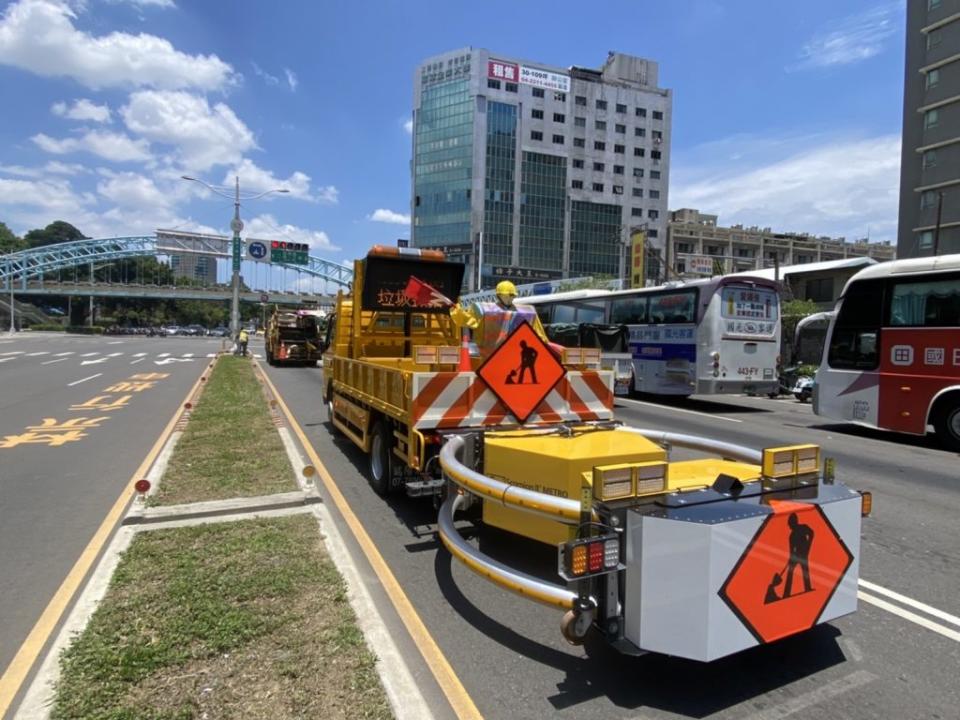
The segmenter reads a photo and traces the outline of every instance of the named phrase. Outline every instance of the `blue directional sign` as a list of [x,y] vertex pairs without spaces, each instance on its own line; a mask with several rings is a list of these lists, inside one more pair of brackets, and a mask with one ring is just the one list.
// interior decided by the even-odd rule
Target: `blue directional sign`
[[258,241],[253,241],[248,243],[247,250],[249,257],[254,260],[270,262],[269,249],[266,243]]

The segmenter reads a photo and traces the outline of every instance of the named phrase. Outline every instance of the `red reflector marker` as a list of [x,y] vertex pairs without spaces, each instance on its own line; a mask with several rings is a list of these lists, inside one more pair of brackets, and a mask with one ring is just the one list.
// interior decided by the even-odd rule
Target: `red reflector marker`
[[144,494],[148,492],[151,488],[151,484],[149,480],[145,479],[141,479],[136,481],[135,486],[135,490],[139,493]]
[[188,410],[192,408],[192,403],[188,402],[184,404],[184,408]]

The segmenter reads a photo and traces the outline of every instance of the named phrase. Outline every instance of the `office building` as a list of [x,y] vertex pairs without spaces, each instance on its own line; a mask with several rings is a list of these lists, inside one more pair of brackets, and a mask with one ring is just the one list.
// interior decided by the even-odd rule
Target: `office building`
[[680,209],[669,213],[666,259],[670,278],[708,276],[781,266],[789,266],[840,260],[849,258],[866,257],[879,261],[895,259],[895,247],[889,242],[848,241],[843,238],[818,237],[796,232],[775,232],[770,227],[718,226],[718,216],[699,212],[695,209]]
[[898,240],[897,257],[908,258],[960,252],[960,0],[912,0],[906,3],[906,51]]
[[171,268],[175,277],[199,281],[209,284],[215,284],[217,279],[217,271],[216,258],[204,255],[184,254],[172,254],[170,258]]
[[[481,49],[467,48],[432,57],[416,68],[414,86],[412,189],[412,246],[421,248],[438,247],[468,263],[468,289],[476,289],[478,265],[482,265],[484,288],[504,278],[524,282],[565,277],[626,275],[627,245],[632,234],[644,230],[654,258],[659,258],[666,231],[670,155],[671,91],[658,87],[658,63],[619,53],[610,53],[602,68],[560,67],[510,57]],[[662,270],[652,261],[646,273],[654,277]]]

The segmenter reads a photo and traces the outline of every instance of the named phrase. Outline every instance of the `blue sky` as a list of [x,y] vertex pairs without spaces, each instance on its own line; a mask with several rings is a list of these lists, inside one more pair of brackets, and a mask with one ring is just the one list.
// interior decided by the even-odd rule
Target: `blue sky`
[[781,230],[895,241],[903,74],[904,3],[811,0],[801,3],[738,0],[486,2],[283,2],[171,0],[17,0],[0,4],[0,218],[18,233],[63,218],[91,236],[134,234],[165,226],[227,233],[232,204],[179,177],[185,173],[221,185],[239,172],[244,192],[287,186],[291,193],[247,203],[242,212],[252,235],[310,241],[315,255],[342,262],[408,233],[413,68],[431,54],[469,45],[552,65],[600,67],[610,49],[647,57],[660,62],[660,85],[674,90],[670,208],[693,207],[719,214],[721,224],[761,225]]

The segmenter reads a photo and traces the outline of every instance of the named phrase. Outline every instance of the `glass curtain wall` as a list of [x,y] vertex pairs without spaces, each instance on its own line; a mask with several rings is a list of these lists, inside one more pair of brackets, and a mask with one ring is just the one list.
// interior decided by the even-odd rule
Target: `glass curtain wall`
[[489,101],[487,108],[487,128],[483,250],[484,256],[484,265],[512,265],[512,239],[516,145],[517,106]]
[[562,271],[563,257],[564,207],[566,192],[566,157],[523,151],[521,171],[520,243],[520,267]]
[[573,201],[572,205],[571,234],[570,275],[574,277],[581,275],[608,275],[616,277],[619,270],[619,263],[621,224],[621,207],[617,205]]
[[473,101],[468,92],[468,79],[463,79],[426,87],[422,92],[420,108],[416,116],[415,137],[414,245],[421,247],[436,245],[453,245],[470,243],[470,192],[472,169]]

